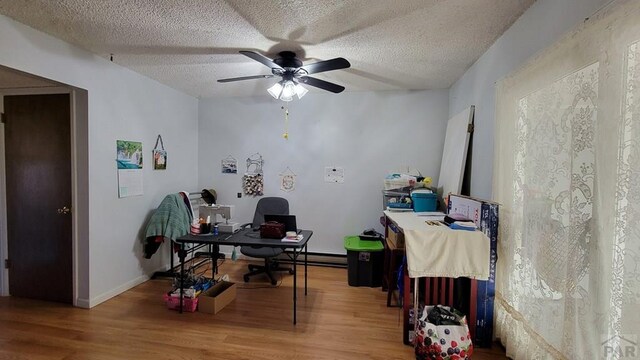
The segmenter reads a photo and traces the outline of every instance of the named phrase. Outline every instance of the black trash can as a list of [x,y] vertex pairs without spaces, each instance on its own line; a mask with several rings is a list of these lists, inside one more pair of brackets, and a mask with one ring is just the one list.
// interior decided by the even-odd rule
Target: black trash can
[[359,236],[346,236],[344,239],[344,246],[347,251],[348,273],[348,282],[349,286],[381,287],[382,282],[384,247],[381,241],[377,240],[361,240]]

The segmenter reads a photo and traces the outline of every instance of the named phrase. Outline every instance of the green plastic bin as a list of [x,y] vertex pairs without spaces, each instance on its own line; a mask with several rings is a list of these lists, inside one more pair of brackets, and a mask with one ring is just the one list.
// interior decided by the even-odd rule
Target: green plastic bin
[[348,282],[349,286],[360,286],[377,287],[381,286],[382,282],[384,247],[381,241],[377,240],[362,240],[357,236],[346,236],[344,239],[344,246],[347,251],[348,273]]

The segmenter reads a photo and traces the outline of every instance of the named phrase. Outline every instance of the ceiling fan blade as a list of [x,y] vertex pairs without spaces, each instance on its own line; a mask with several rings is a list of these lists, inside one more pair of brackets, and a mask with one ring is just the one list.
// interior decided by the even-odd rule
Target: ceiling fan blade
[[311,77],[305,76],[299,78],[300,81],[310,86],[313,86],[325,90],[335,93],[339,93],[345,90],[345,87],[329,82]]
[[255,79],[268,78],[272,78],[276,76],[274,75],[257,75],[253,76],[249,76],[232,78],[220,79],[216,81],[222,83],[230,82],[246,80]]
[[252,51],[238,51],[242,54],[254,60],[259,62],[272,69],[279,69],[284,70],[281,66],[277,64],[270,59],[256,52]]
[[334,70],[348,68],[350,67],[350,63],[346,59],[342,58],[335,58],[330,60],[322,61],[318,62],[307,65],[301,66],[303,67],[299,68],[305,70],[308,74],[312,74],[317,73]]

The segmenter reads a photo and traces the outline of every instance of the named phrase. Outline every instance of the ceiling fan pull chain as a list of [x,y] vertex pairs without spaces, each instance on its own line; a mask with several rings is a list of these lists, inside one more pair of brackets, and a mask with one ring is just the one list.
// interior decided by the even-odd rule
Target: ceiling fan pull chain
[[283,138],[287,141],[289,136],[288,131],[288,114],[289,116],[288,107],[287,109],[284,105],[280,108],[284,110],[285,118],[285,131],[283,134]]

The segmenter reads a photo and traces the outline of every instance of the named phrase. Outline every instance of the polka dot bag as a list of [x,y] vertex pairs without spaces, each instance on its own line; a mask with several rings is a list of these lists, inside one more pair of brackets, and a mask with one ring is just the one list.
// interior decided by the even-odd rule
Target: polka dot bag
[[418,323],[415,340],[415,348],[416,360],[425,360],[429,359],[444,360],[453,360],[470,359],[473,349],[469,331],[464,315],[448,307],[438,305],[436,306],[426,306]]

